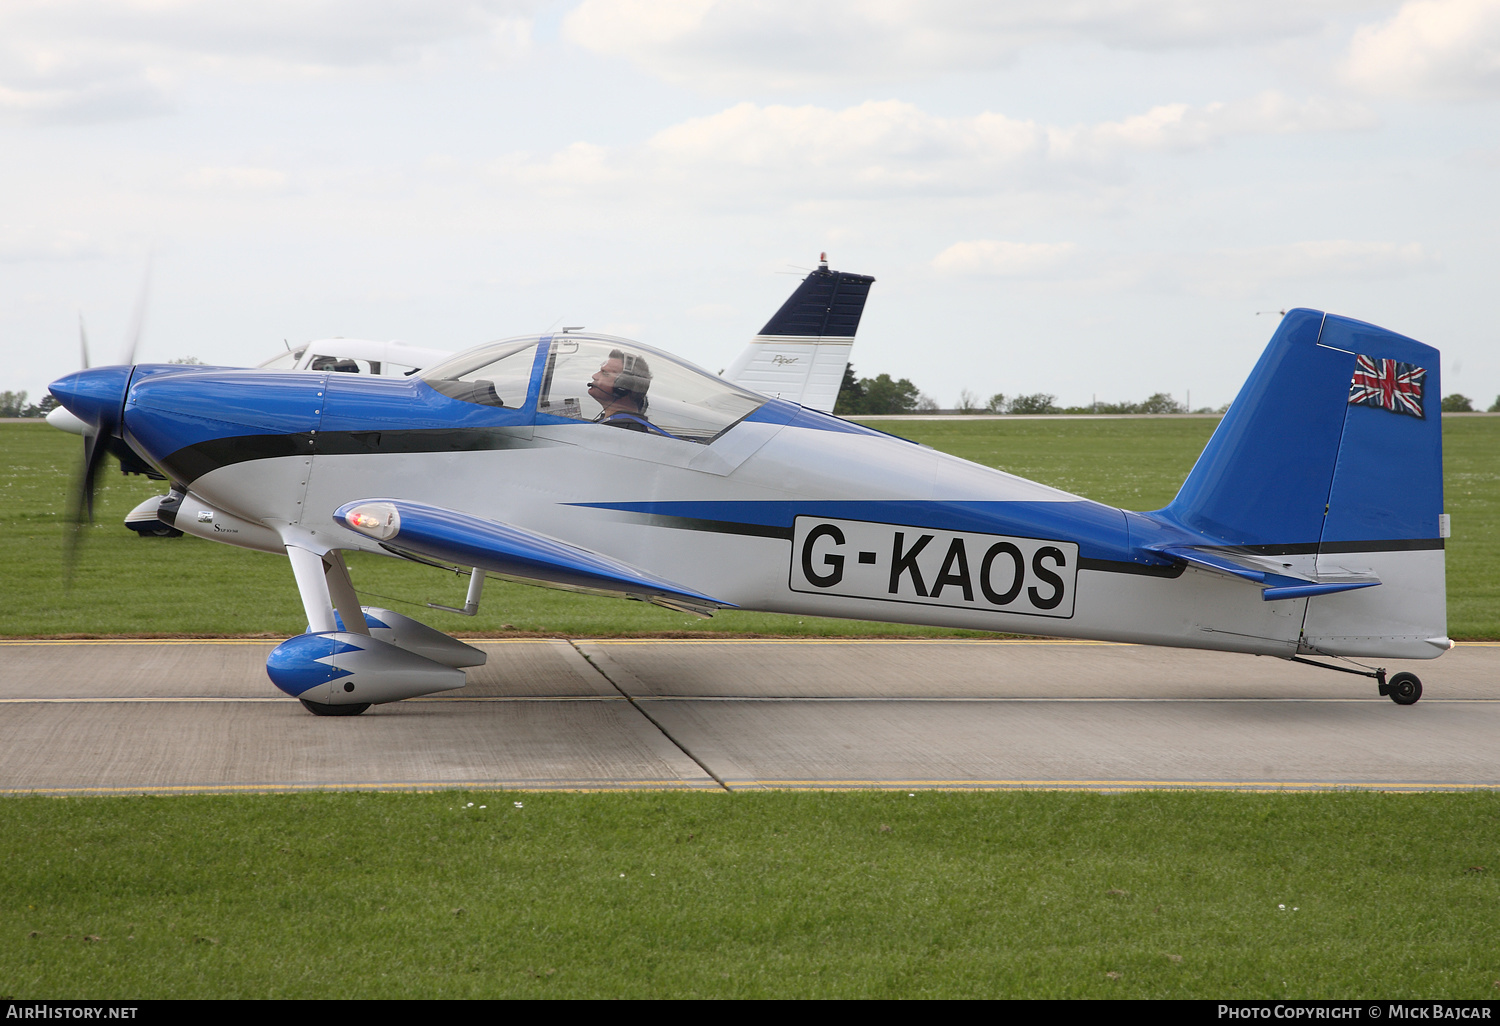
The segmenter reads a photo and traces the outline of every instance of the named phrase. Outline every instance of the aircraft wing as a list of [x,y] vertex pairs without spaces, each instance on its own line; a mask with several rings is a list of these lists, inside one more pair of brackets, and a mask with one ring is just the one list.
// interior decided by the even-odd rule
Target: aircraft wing
[[1269,600],[1303,598],[1376,586],[1382,583],[1378,575],[1367,569],[1318,566],[1316,559],[1308,566],[1285,562],[1275,557],[1231,549],[1175,544],[1150,546],[1151,551],[1174,561],[1244,581],[1264,588],[1263,598]]
[[689,589],[611,557],[537,533],[457,511],[401,499],[375,498],[347,503],[334,512],[335,521],[357,533],[373,539],[393,554],[478,568],[526,583],[629,597],[708,617],[719,608],[734,608],[734,604]]

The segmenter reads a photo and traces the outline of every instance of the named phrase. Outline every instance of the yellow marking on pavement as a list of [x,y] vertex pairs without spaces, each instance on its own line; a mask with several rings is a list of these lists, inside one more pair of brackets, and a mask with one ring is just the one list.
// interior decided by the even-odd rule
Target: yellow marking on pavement
[[[138,704],[147,703],[170,704],[198,704],[211,703],[232,704],[285,703],[298,701],[291,696],[253,696],[235,697],[213,696],[130,696],[108,697],[61,697],[40,696],[0,698],[0,705],[49,704]],[[405,701],[423,703],[441,702],[456,703],[553,702],[619,702],[630,701],[625,695],[600,695],[596,696],[487,696],[421,697]]]
[[1084,640],[1058,639],[988,639],[932,638],[870,639],[852,638],[722,639],[582,639],[573,639],[573,644],[624,645],[700,645],[708,644],[731,645],[904,645],[977,645],[981,646],[1004,645],[1078,646],[1107,647],[1140,647],[1126,643]]
[[45,646],[85,646],[118,645],[130,646],[199,645],[223,645],[238,646],[278,644],[287,639],[265,639],[30,639],[0,639],[0,647]]
[[[1017,696],[928,696],[874,695],[840,696],[666,695],[631,695],[636,702],[664,702],[819,703],[944,703],[951,704],[972,703],[1117,704],[1230,703],[1253,704],[1293,703],[1306,704],[1333,703],[1368,703],[1382,705],[1389,703],[1389,698],[1374,695],[1313,697],[1291,696],[1222,696],[1086,696],[1080,697],[1039,695]],[[1500,702],[1500,698],[1427,698],[1421,700],[1428,704],[1492,704]]]
[[[1132,643],[1074,639],[1024,638],[858,638],[720,638],[709,636],[699,638],[462,638],[466,643],[487,645],[565,643],[615,645],[693,645],[710,644],[841,645],[854,644],[869,645],[914,644],[1062,646],[1142,647]],[[234,638],[162,639],[128,638],[98,639],[0,639],[0,646],[197,645],[256,645],[279,644],[288,638]],[[1500,641],[1457,641],[1454,647],[1500,647]]]
[[1413,792],[1438,791],[1500,791],[1500,783],[1414,783],[1369,781],[1317,782],[1095,780],[920,780],[896,781],[868,780],[742,780],[726,777],[723,781],[728,788],[747,787],[788,790],[847,790],[862,789],[895,790],[1051,790],[1125,791],[1162,789],[1260,792],[1366,790]]
[[428,792],[451,790],[525,792],[560,791],[689,790],[724,793],[723,788],[713,781],[651,780],[616,782],[593,779],[555,780],[504,780],[437,782],[393,782],[367,783],[336,781],[317,783],[281,783],[160,785],[128,787],[66,787],[0,788],[0,795],[29,795],[52,796],[77,795],[156,795],[222,793],[279,793],[313,791]]

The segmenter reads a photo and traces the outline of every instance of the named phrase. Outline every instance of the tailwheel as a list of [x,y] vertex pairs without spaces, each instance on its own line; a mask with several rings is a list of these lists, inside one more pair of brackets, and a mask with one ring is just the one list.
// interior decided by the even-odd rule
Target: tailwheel
[[1408,672],[1394,674],[1381,689],[1382,693],[1387,694],[1396,703],[1400,705],[1411,705],[1416,703],[1421,697],[1423,690],[1421,680],[1415,675]]
[[364,712],[369,708],[371,703],[333,705],[309,701],[305,699],[300,699],[302,705],[309,711],[315,715],[322,716],[356,716]]

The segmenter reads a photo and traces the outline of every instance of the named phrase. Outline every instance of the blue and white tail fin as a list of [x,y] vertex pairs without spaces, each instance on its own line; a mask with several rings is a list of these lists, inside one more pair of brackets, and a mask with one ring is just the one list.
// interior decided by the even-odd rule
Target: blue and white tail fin
[[1443,508],[1439,351],[1394,332],[1346,318],[1300,309],[1289,312],[1171,505],[1148,516],[1181,540],[1151,545],[1155,551],[1204,568],[1259,579],[1266,600],[1306,598],[1300,647],[1303,651],[1347,655],[1429,657],[1447,649],[1443,545],[1449,530]]
[[832,413],[873,277],[829,270],[825,254],[818,265],[722,375],[734,384],[824,412]]

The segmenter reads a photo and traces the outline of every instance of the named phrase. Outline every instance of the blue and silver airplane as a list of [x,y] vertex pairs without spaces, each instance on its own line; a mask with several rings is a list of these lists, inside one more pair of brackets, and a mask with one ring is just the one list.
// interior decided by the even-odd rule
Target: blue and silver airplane
[[[1288,313],[1173,502],[1158,511],[1121,510],[926,448],[718,377],[661,351],[621,338],[567,331],[479,345],[406,380],[328,373],[142,365],[87,369],[55,381],[50,391],[92,430],[89,480],[108,438],[118,438],[174,484],[161,517],[189,534],[288,557],[305,609],[309,631],[278,646],[267,661],[270,680],[319,715],[356,715],[370,706],[462,687],[485,653],[401,614],[359,603],[343,554],[362,551],[471,572],[466,610],[477,608],[486,576],[626,597],[703,615],[731,608],[1254,653],[1364,674],[1400,705],[1418,701],[1422,682],[1359,661],[1435,658],[1451,647],[1446,630],[1438,351],[1401,335],[1347,318],[1299,308]],[[837,331],[837,290],[816,272],[781,310],[783,332],[809,346]]]

